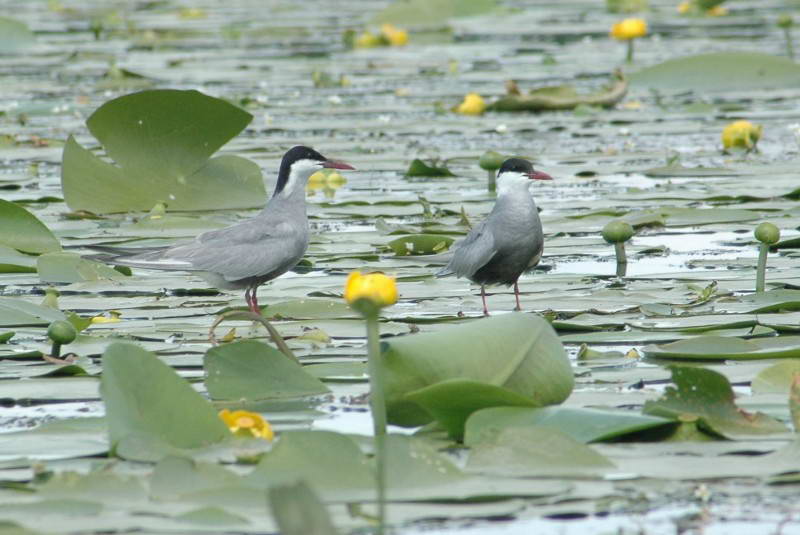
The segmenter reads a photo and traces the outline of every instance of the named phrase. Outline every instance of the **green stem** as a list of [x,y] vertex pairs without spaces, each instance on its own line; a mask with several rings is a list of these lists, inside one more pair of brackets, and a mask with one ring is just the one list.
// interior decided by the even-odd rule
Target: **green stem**
[[769,245],[767,244],[761,243],[759,247],[759,253],[757,269],[756,286],[756,292],[765,292],[765,274]]
[[794,52],[792,36],[790,28],[784,28],[784,31],[786,43],[786,49],[788,57],[793,60],[794,58]]
[[627,264],[627,260],[625,248],[625,242],[618,242],[614,244],[617,264]]
[[383,375],[383,368],[380,351],[378,314],[370,314],[367,318],[368,367],[370,384],[370,401],[373,424],[376,464],[378,499],[378,511],[379,525],[377,533],[382,535],[385,529],[386,507],[386,436],[387,421]]
[[290,349],[280,334],[268,320],[262,316],[249,311],[246,312],[238,310],[230,310],[220,315],[211,326],[209,330],[209,341],[214,345],[219,344],[214,334],[216,327],[226,319],[232,316],[236,316],[235,320],[244,317],[262,324],[268,332],[273,342],[280,351],[291,360],[299,362],[299,360]]
[[487,176],[488,180],[487,182],[488,192],[492,192],[496,191],[496,170],[487,170]]
[[634,39],[628,39],[627,41],[627,45],[626,62],[628,63],[632,63],[633,61],[634,45]]
[[51,352],[50,356],[54,358],[58,358],[60,357],[61,343],[55,342],[54,341],[51,348]]

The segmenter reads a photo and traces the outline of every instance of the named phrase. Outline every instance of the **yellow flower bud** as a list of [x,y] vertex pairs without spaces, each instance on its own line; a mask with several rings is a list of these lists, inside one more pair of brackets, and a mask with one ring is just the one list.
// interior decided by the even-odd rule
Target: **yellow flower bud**
[[358,271],[353,271],[348,277],[345,286],[344,296],[346,301],[352,305],[363,299],[367,300],[374,306],[379,308],[391,305],[397,302],[398,294],[395,279],[382,273],[370,273],[363,275]]
[[274,433],[271,426],[260,414],[243,410],[232,411],[224,409],[219,412],[219,417],[227,426],[232,433],[238,436],[260,438],[272,441],[274,437]]
[[749,151],[754,149],[762,134],[762,126],[754,124],[746,120],[740,120],[729,124],[723,129],[721,137],[724,149],[743,149]]
[[647,33],[647,23],[643,19],[635,18],[628,18],[613,25],[610,34],[614,38],[618,40],[629,40],[645,36]]
[[483,114],[487,106],[483,98],[478,93],[468,93],[464,98],[464,100],[453,110],[459,113],[469,115],[479,115]]
[[369,48],[381,46],[382,43],[381,38],[368,31],[365,31],[359,36],[355,39],[354,44],[355,48]]
[[677,12],[681,14],[685,14],[689,12],[691,8],[691,5],[689,1],[682,1],[677,7]]
[[381,32],[391,46],[405,46],[408,42],[408,34],[406,30],[399,29],[389,23],[381,25]]

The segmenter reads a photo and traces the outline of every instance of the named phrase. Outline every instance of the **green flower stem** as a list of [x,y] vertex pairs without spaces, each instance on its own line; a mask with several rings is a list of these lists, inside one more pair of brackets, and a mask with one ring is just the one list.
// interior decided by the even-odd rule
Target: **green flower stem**
[[786,47],[786,51],[789,58],[793,60],[794,58],[794,50],[792,36],[790,27],[783,28],[785,37]]
[[487,182],[488,192],[496,192],[496,170],[487,170],[487,179],[488,178]]
[[633,61],[634,47],[634,39],[628,39],[627,41],[627,45],[626,62],[628,63],[632,63]]
[[759,246],[759,253],[757,269],[756,286],[756,292],[765,292],[765,274],[769,245],[762,242]]
[[54,358],[59,358],[60,356],[61,346],[62,344],[57,342],[53,342],[51,349],[50,356]]
[[614,244],[617,264],[627,264],[627,260],[625,248],[625,242],[618,242]]
[[387,422],[383,372],[380,350],[378,314],[374,313],[366,315],[367,324],[368,367],[370,384],[370,401],[373,423],[377,476],[378,504],[378,513],[379,525],[377,534],[381,535],[384,533],[386,513],[386,436]]

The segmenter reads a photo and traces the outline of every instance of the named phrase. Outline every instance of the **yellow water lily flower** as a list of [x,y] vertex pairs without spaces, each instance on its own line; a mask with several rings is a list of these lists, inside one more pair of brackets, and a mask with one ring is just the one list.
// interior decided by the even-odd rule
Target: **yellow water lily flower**
[[645,36],[647,33],[647,24],[645,20],[638,18],[627,18],[613,25],[610,34],[614,38],[618,40],[629,40]]
[[405,46],[408,42],[408,31],[397,28],[393,24],[386,23],[381,26],[381,32],[382,34],[391,46]]
[[689,12],[691,8],[691,4],[690,2],[685,0],[685,1],[680,2],[677,7],[677,11],[681,14],[685,14]]
[[382,273],[374,273],[362,274],[358,271],[353,271],[348,277],[345,286],[344,296],[346,301],[351,305],[358,301],[364,299],[368,300],[371,304],[379,308],[391,305],[397,302],[398,294],[395,279]]
[[744,149],[748,152],[756,148],[757,143],[762,135],[763,127],[760,125],[756,125],[746,120],[739,120],[729,124],[723,129],[721,137],[724,149]]
[[468,93],[464,98],[461,104],[456,107],[455,112],[467,115],[480,115],[485,112],[487,105],[483,98],[478,93]]
[[121,315],[120,311],[112,310],[104,314],[99,315],[91,318],[91,324],[114,323],[121,321],[120,317]]
[[232,411],[224,409],[219,412],[219,417],[227,426],[232,433],[239,436],[261,438],[272,441],[274,437],[274,433],[270,424],[258,413],[242,410]]

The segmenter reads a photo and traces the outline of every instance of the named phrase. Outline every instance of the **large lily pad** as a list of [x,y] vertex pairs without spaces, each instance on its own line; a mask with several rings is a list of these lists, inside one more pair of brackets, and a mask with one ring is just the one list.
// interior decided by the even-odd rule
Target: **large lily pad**
[[373,21],[377,23],[388,23],[402,25],[433,26],[442,24],[451,18],[477,15],[489,12],[496,8],[496,0],[396,0],[374,16]]
[[742,360],[780,358],[800,358],[800,336],[788,336],[745,339],[728,336],[703,335],[661,345],[653,345],[642,348],[644,356],[652,358],[705,360]]
[[15,203],[0,199],[0,243],[16,250],[31,253],[44,253],[62,250],[58,240],[48,228],[32,214],[24,208]]
[[103,372],[100,390],[105,405],[109,428],[110,443],[115,448],[121,440],[133,436],[144,443],[164,444],[181,449],[197,448],[222,441],[231,436],[227,428],[218,417],[213,407],[168,365],[163,363],[154,355],[133,344],[123,343],[114,343],[103,353]]
[[26,24],[17,20],[5,17],[0,17],[0,52],[11,52],[24,47],[34,42],[35,37]]
[[242,400],[252,400],[297,397],[328,392],[328,388],[318,379],[304,370],[302,366],[279,351],[263,343],[251,339],[215,347],[209,350],[204,357],[204,366],[206,374],[206,384],[209,394],[213,399]]
[[257,207],[264,204],[265,192],[259,167],[254,163],[238,156],[226,155],[209,159],[223,144],[241,131],[253,119],[250,114],[231,104],[195,91],[149,90],[120,97],[103,104],[87,121],[87,126],[117,165],[101,160],[70,137],[64,149],[62,167],[62,186],[67,204],[74,210],[86,210],[98,213],[120,212],[132,210],[148,210],[159,202],[174,210],[190,210]]
[[[569,396],[573,386],[572,370],[563,348],[551,326],[541,317],[525,314],[514,314],[480,320],[430,333],[400,338],[383,343],[382,350],[386,374],[387,407],[390,422],[406,426],[422,425],[432,420],[430,409],[440,405],[447,412],[449,404],[470,393],[464,391],[464,383],[443,383],[453,380],[467,380],[504,389],[529,400],[536,406],[560,403]],[[425,399],[426,409],[419,405],[413,398],[415,394]],[[467,411],[461,415],[465,421],[471,408],[461,405]],[[424,390],[439,384],[437,390]]]

